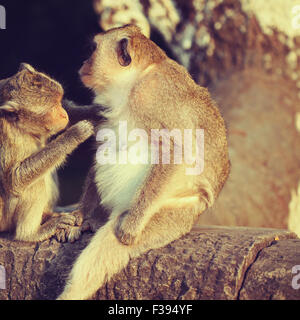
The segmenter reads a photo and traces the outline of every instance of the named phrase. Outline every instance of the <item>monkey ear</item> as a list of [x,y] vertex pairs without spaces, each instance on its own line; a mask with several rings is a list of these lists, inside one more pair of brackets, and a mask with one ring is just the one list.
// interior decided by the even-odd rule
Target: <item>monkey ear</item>
[[26,63],[21,63],[19,67],[19,72],[24,70],[28,71],[32,73],[35,72],[35,69],[30,65]]
[[0,112],[2,111],[8,113],[16,113],[18,110],[18,104],[12,101],[9,101],[4,104],[5,105],[0,105]]
[[118,60],[120,64],[120,65],[125,67],[129,65],[131,65],[130,64],[132,60],[130,54],[129,54],[127,49],[128,47],[128,39],[125,38],[119,41],[117,50]]

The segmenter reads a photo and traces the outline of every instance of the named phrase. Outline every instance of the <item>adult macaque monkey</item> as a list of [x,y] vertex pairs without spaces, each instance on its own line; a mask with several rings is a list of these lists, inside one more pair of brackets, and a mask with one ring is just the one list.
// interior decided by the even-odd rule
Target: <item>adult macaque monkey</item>
[[[184,129],[192,129],[194,142],[197,129],[204,129],[205,140],[204,151],[204,171],[198,175],[187,175],[186,169],[190,169],[188,163],[174,164],[171,160],[170,164],[125,164],[119,163],[102,165],[98,163],[92,168],[81,203],[81,209],[87,216],[101,206],[110,211],[108,222],[99,229],[75,262],[66,286],[59,299],[88,299],[109,279],[127,265],[130,258],[135,257],[151,249],[161,247],[189,232],[200,214],[214,203],[226,180],[229,173],[229,164],[225,126],[222,117],[206,89],[197,85],[185,69],[172,60],[156,45],[142,34],[137,27],[129,25],[124,27],[112,29],[95,37],[97,47],[90,59],[86,61],[80,72],[82,80],[86,86],[93,89],[96,94],[96,102],[108,107],[104,115],[108,121],[100,125],[98,129],[108,128],[117,129],[120,121],[127,121],[128,130],[139,128],[144,130],[151,136],[150,129],[179,129],[183,133]],[[175,148],[174,138],[171,142],[171,156]],[[92,200],[97,198],[102,200],[96,202]],[[128,144],[128,149],[133,145]]]
[[28,64],[21,64],[19,72],[10,78],[0,81],[0,232],[7,231],[14,233],[14,239],[29,241],[42,241],[56,235],[60,241],[67,237],[71,240],[77,237],[80,233],[76,225],[80,224],[82,219],[79,214],[59,214],[52,211],[58,197],[58,189],[53,177],[54,172],[65,160],[67,156],[81,143],[91,136],[94,132],[92,124],[87,121],[83,121],[71,127],[53,141],[48,142],[49,138],[64,129],[68,123],[68,116],[61,104],[63,93],[61,85],[44,74],[38,72]]

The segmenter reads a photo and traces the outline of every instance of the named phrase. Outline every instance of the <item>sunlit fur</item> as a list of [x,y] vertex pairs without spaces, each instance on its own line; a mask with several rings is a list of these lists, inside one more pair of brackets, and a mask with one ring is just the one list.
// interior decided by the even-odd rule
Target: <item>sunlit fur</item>
[[[200,214],[214,203],[225,182],[229,172],[229,165],[225,126],[222,118],[207,90],[197,85],[185,69],[167,57],[165,53],[151,41],[142,35],[138,28],[132,25],[110,30],[95,37],[97,48],[90,59],[85,63],[80,72],[83,82],[96,93],[96,102],[104,104],[108,109],[102,114],[108,119],[97,128],[117,128],[119,121],[127,120],[128,130],[135,128],[144,129],[150,137],[150,129],[193,129],[205,129],[205,141],[204,170],[201,175],[194,176],[186,175],[185,169],[189,166],[184,163],[179,165],[170,164],[144,165],[121,164],[103,165],[95,164],[89,176],[81,203],[85,216],[103,205],[110,213],[108,222],[97,231],[90,243],[83,251],[75,263],[64,290],[59,299],[88,299],[115,274],[126,266],[130,258],[135,257],[150,249],[161,247],[189,232]],[[123,38],[128,39],[127,51],[131,57],[131,64],[125,67],[121,65],[118,47]],[[91,192],[98,193],[92,196]]]
[[84,121],[70,128],[64,133],[51,142],[47,140],[53,135],[64,129],[68,123],[68,116],[61,104],[63,93],[61,85],[46,75],[38,72],[31,66],[27,64],[22,64],[18,73],[11,77],[0,82],[0,231],[9,231],[17,240],[34,241],[41,241],[49,238],[59,232],[72,232],[71,226],[77,223],[77,215],[57,214],[52,210],[58,198],[58,189],[54,177],[55,171],[65,160],[67,155],[71,153],[76,147],[93,133],[93,126],[89,123]]

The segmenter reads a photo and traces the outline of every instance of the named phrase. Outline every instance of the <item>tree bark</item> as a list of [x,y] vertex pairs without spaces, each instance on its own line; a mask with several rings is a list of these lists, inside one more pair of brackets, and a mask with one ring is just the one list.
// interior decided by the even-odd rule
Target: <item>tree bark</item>
[[[292,288],[292,268],[300,263],[300,241],[294,234],[284,230],[244,228],[236,227],[198,227],[189,234],[161,249],[152,250],[138,258],[131,260],[128,266],[107,283],[104,287],[99,289],[94,299],[197,299],[300,299],[300,291]],[[6,269],[6,290],[0,290],[0,299],[4,300],[9,299],[55,299],[63,289],[66,278],[76,257],[85,246],[92,234],[84,234],[81,240],[73,244],[62,244],[53,239],[39,243],[29,243],[14,241],[4,238],[0,238],[0,264]]]

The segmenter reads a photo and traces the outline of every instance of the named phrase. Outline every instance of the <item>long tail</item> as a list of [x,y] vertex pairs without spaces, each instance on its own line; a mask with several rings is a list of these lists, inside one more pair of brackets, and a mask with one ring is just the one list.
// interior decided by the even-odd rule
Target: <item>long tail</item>
[[58,300],[80,300],[90,298],[105,282],[109,280],[111,276],[117,273],[127,265],[129,261],[131,248],[120,243],[114,234],[114,228],[116,221],[116,217],[114,220],[110,220],[102,227],[96,233],[89,244],[78,257],[71,272],[65,288],[62,294],[58,298]]
[[208,205],[208,201],[203,199],[197,206],[193,205],[182,208],[163,208],[152,217],[146,226],[142,233],[138,243],[131,246],[122,245],[116,237],[114,232],[118,217],[113,217],[102,227],[96,233],[89,244],[78,257],[71,272],[65,288],[63,292],[58,298],[60,300],[80,300],[89,298],[114,275],[126,267],[130,259],[138,256],[150,249],[160,248],[177,239],[191,230],[199,214],[205,210]]

